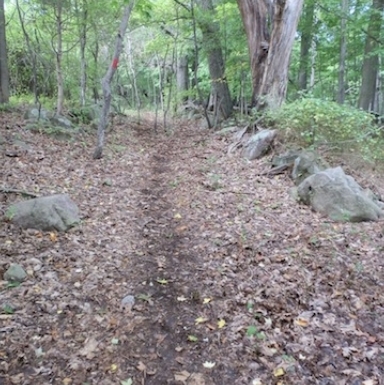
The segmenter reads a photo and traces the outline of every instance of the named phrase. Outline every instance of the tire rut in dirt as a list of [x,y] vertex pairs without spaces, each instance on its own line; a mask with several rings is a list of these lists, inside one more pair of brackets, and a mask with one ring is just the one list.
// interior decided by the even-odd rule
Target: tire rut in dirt
[[[140,232],[142,247],[141,257],[139,263],[143,274],[140,288],[148,298],[148,303],[141,309],[147,320],[146,324],[140,324],[143,343],[140,353],[149,358],[156,371],[145,380],[147,385],[174,383],[174,372],[184,370],[193,372],[198,370],[193,366],[199,353],[192,347],[186,351],[182,351],[188,339],[188,328],[184,325],[192,325],[196,316],[194,301],[197,301],[196,277],[191,275],[195,269],[196,258],[188,247],[188,243],[175,231],[174,205],[172,193],[169,183],[173,176],[168,166],[169,160],[166,156],[160,156],[154,153],[148,163],[148,178],[144,187],[140,189],[141,200],[139,206],[142,216],[142,225]],[[189,302],[187,306],[177,299],[184,298]],[[144,294],[139,292],[135,295],[140,298]]]

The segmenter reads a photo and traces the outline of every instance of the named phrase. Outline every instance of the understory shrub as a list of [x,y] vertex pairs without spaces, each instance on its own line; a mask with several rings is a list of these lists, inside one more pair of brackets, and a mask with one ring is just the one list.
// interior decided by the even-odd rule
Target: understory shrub
[[280,129],[287,140],[293,141],[302,146],[309,147],[329,146],[332,150],[340,150],[345,151],[358,152],[367,160],[373,161],[378,160],[384,161],[384,133],[382,133],[380,127],[375,123],[373,115],[355,108],[328,101],[317,99],[308,98],[298,100],[284,105],[278,110],[267,112],[263,120],[266,125]]

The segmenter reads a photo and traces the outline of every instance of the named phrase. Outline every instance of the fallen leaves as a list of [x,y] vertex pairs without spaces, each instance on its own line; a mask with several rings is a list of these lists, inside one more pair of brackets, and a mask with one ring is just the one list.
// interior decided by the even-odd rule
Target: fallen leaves
[[275,368],[273,372],[273,375],[276,377],[281,377],[285,375],[285,370],[283,368],[279,367],[277,368]]
[[218,328],[221,329],[225,327],[226,323],[227,322],[223,319],[220,319],[217,323]]
[[217,364],[214,362],[207,361],[203,363],[203,366],[208,369],[211,369]]
[[198,341],[198,337],[194,335],[188,335],[188,341],[192,342],[196,342]]
[[212,300],[213,299],[206,297],[208,298],[204,298],[203,300],[203,304],[209,304]]
[[[305,385],[327,377],[338,383],[348,383],[355,377],[364,385],[377,385],[379,377],[383,377],[383,338],[382,251],[381,224],[331,224],[289,199],[290,179],[255,177],[255,169],[269,166],[267,157],[259,163],[245,163],[241,158],[224,156],[223,149],[227,139],[191,129],[178,129],[171,135],[153,134],[152,123],[128,130],[122,126],[110,138],[127,148],[117,158],[112,152],[100,163],[87,159],[88,141],[63,145],[39,136],[36,146],[45,149],[45,157],[37,164],[29,153],[23,156],[23,167],[4,158],[6,181],[18,188],[24,177],[36,184],[41,194],[67,189],[81,207],[85,217],[82,227],[68,233],[19,232],[3,224],[0,233],[0,271],[12,261],[23,263],[29,273],[28,282],[12,287],[0,280],[0,334],[0,378],[7,370],[15,384],[31,380],[19,375],[22,362],[26,373],[35,373],[34,383],[45,383],[49,376],[69,385],[90,383],[130,385],[141,384],[151,376],[152,383],[180,382],[187,385],[248,383],[262,385],[271,383]],[[203,183],[209,174],[220,175],[221,190],[206,190]],[[190,145],[201,134],[205,147]],[[2,303],[15,304],[13,314],[8,314]],[[112,186],[101,186],[109,178]],[[183,181],[170,187],[171,180]],[[199,367],[204,374],[194,372]],[[30,348],[25,341],[33,341]]]
[[94,358],[96,355],[96,351],[99,344],[95,337],[90,337],[85,341],[85,345],[84,346],[79,352],[80,355],[85,357],[90,360]]
[[199,317],[195,319],[195,323],[196,325],[204,323],[208,321],[208,318],[200,317]]
[[120,381],[120,385],[133,385],[133,381],[132,378],[127,378],[126,380],[122,380]]

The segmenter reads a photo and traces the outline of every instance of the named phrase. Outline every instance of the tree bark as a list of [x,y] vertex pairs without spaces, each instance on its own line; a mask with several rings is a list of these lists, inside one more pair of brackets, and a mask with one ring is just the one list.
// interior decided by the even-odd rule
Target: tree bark
[[0,104],[9,103],[9,76],[7,56],[6,33],[5,19],[4,4],[4,0],[0,0]]
[[345,98],[345,67],[347,52],[347,45],[346,36],[347,32],[346,28],[347,22],[347,17],[349,9],[349,4],[348,0],[341,0],[341,10],[342,14],[341,18],[340,39],[340,52],[338,82],[338,90],[336,99],[339,104],[344,104]]
[[370,19],[365,43],[364,58],[362,70],[362,81],[359,98],[358,106],[362,109],[375,112],[377,108],[375,105],[377,83],[379,67],[379,55],[378,50],[380,42],[380,34],[382,23],[384,4],[384,0],[373,0]]
[[290,56],[293,44],[298,22],[302,8],[303,0],[261,0],[257,1],[249,0],[237,0],[247,36],[251,64],[252,84],[253,90],[252,105],[260,109],[265,108],[276,108],[280,106],[285,99],[288,80],[288,69]]
[[125,7],[124,12],[116,38],[115,51],[114,49],[113,59],[105,75],[102,80],[102,85],[104,100],[98,128],[97,141],[97,145],[93,155],[93,159],[98,159],[102,158],[105,136],[105,130],[108,122],[108,118],[111,102],[111,90],[110,85],[118,66],[120,54],[123,46],[123,39],[127,29],[130,15],[134,5],[134,0],[131,0],[128,6]]
[[188,58],[186,55],[182,55],[178,58],[177,65],[176,77],[177,83],[177,90],[180,95],[180,100],[185,103],[188,99],[188,95],[187,97],[186,93],[188,90],[189,83],[188,64]]
[[[211,80],[211,95],[214,102],[214,109],[215,115],[219,120],[228,118],[233,113],[233,107],[229,89],[225,74],[225,68],[222,50],[219,37],[219,25],[212,21],[214,17],[215,11],[213,5],[212,0],[200,0],[199,2],[200,6],[204,13],[198,20],[199,25],[203,35],[204,46],[207,52],[210,76]],[[212,16],[208,18],[205,14],[208,14]]]
[[35,99],[34,101],[36,105],[37,104],[39,100],[38,84],[37,77],[37,55],[34,49],[33,48],[30,37],[27,32],[21,10],[18,0],[15,1],[17,2],[15,2],[20,24],[24,37],[26,44],[32,63],[33,77],[31,81],[32,82],[32,86],[28,87],[33,91]]
[[57,88],[57,104],[56,113],[61,116],[63,112],[64,102],[64,83],[62,69],[62,54],[63,56],[62,47],[62,10],[63,12],[62,2],[57,0],[57,6],[55,10],[57,40],[57,44],[55,52],[56,58],[56,66]]
[[313,34],[314,19],[315,9],[315,0],[311,0],[306,3],[304,7],[301,36],[300,45],[300,62],[298,80],[298,89],[301,91],[306,91],[308,88],[309,71],[310,59],[310,51],[312,46]]
[[87,0],[83,0],[81,10],[77,2],[76,4],[79,15],[79,25],[80,47],[80,104],[84,107],[86,103],[87,76],[87,63],[85,55],[85,51],[87,40],[87,27],[88,11],[88,7]]

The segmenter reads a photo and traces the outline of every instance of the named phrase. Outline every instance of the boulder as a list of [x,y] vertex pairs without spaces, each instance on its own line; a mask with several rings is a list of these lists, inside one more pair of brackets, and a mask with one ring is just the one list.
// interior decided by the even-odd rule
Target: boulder
[[33,199],[17,203],[9,207],[6,214],[9,220],[13,223],[23,228],[31,228],[44,231],[65,231],[79,223],[80,221],[78,208],[68,195],[64,194],[60,194]]
[[54,116],[50,118],[50,122],[55,126],[67,129],[71,129],[72,128],[72,124],[70,120],[63,116],[58,115],[54,115]]
[[302,151],[294,150],[288,150],[288,151],[282,154],[276,155],[272,157],[271,163],[272,167],[276,167],[285,166],[289,167],[293,166],[296,159],[300,156],[301,152]]
[[250,160],[258,159],[265,155],[270,149],[277,134],[277,130],[270,130],[266,129],[261,131],[256,134],[251,136],[243,146],[242,156]]
[[304,203],[311,206],[314,210],[336,221],[358,222],[363,221],[377,221],[383,214],[383,212],[377,203],[372,198],[352,177],[345,174],[341,167],[337,167],[320,171],[306,178],[298,187],[297,191],[299,199]]
[[45,109],[44,108],[32,107],[25,112],[24,117],[26,119],[35,121],[40,120],[48,120],[50,116],[50,113]]
[[293,166],[292,174],[291,175],[293,180],[296,185],[299,185],[303,180],[312,175],[322,170],[322,167],[318,164],[317,160],[317,156],[315,153],[307,151],[303,151],[299,156],[295,158]]

